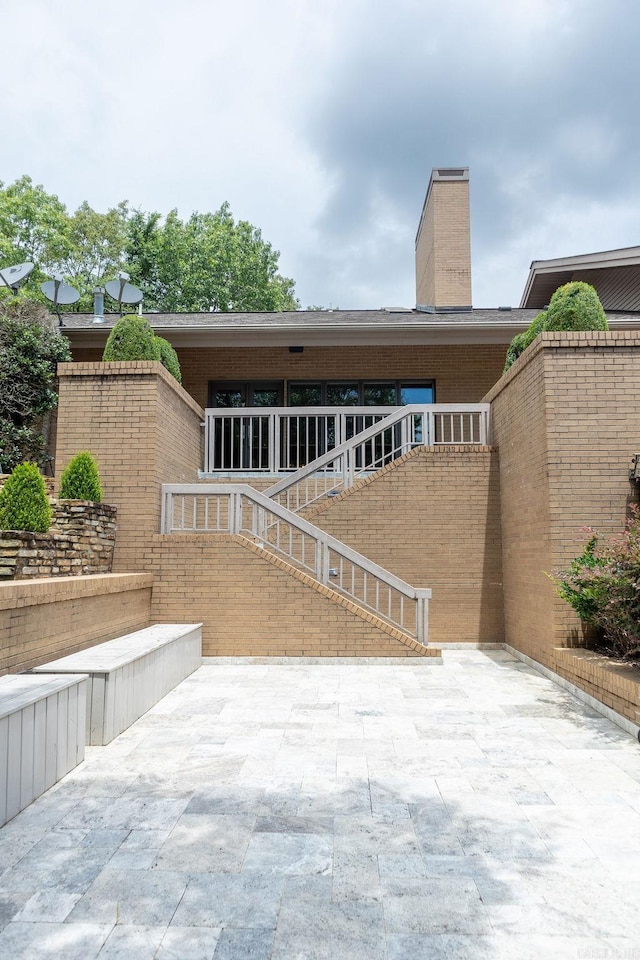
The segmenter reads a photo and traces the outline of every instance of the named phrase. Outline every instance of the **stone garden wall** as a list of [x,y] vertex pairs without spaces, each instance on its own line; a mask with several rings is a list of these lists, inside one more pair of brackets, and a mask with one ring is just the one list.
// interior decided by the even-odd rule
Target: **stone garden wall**
[[48,533],[39,533],[6,531],[0,532],[0,580],[25,579],[111,573],[116,532],[116,507],[107,504],[70,500],[53,500],[52,504],[53,514],[52,524]]

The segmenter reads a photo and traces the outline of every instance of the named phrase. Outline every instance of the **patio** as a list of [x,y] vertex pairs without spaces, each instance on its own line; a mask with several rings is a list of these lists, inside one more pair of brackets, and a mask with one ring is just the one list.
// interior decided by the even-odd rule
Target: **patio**
[[112,960],[268,960],[424,960],[428,959],[640,957],[640,752],[636,740],[504,651],[448,650],[439,666],[424,660],[210,660],[107,747],[88,747],[86,761],[0,831],[0,956],[16,959]]

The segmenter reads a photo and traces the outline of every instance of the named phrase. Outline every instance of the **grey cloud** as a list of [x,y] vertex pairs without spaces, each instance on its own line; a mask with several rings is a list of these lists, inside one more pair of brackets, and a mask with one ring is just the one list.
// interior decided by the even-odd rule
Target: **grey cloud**
[[[382,193],[411,232],[415,231],[431,167],[440,164],[466,164],[471,170],[473,248],[488,254],[546,216],[558,196],[573,198],[577,205],[596,198],[605,204],[635,193],[633,158],[637,156],[640,136],[635,120],[638,86],[635,64],[640,8],[625,0],[606,3],[572,1],[564,6],[565,16],[523,46],[519,58],[506,31],[478,36],[470,4],[428,4],[409,18],[406,5],[395,18],[387,13],[369,20],[332,65],[332,83],[326,96],[309,114],[305,134],[336,185],[317,225],[321,239],[343,260],[342,271],[349,276],[348,261],[357,266],[352,242],[375,231],[373,195]],[[391,269],[397,269],[397,242],[389,240],[393,249],[386,272],[382,256],[374,256],[369,268],[391,280]],[[522,189],[508,190],[506,186],[522,177]],[[528,259],[546,254],[532,249]]]

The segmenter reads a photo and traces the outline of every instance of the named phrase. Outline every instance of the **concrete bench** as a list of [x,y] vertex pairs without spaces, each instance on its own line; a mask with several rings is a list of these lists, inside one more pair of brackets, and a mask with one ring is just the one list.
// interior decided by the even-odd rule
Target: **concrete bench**
[[70,674],[62,676],[50,675],[15,674],[0,677],[0,826],[7,822],[64,776],[84,759],[85,746],[87,677]]
[[98,645],[35,668],[36,673],[83,673],[89,675],[87,695],[87,744],[104,746],[126,729],[179,683],[198,668],[202,661],[201,624],[158,624]]

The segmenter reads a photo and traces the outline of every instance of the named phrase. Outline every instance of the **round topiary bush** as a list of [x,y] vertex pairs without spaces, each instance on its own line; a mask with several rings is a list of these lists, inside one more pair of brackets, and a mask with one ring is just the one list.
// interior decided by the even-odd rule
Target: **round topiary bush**
[[150,360],[160,360],[160,349],[156,338],[150,325],[146,319],[137,315],[128,315],[119,319],[113,328],[107,340],[103,355],[103,361]]
[[608,325],[605,313],[596,290],[589,284],[579,281],[573,281],[558,288],[552,296],[548,308],[537,315],[525,332],[517,335],[511,342],[506,355],[505,372],[542,331],[554,331],[607,330]]
[[73,499],[97,502],[101,502],[102,498],[101,484],[97,464],[91,453],[86,450],[77,454],[70,462],[62,473],[59,494],[60,499]]
[[35,464],[26,462],[16,466],[0,492],[0,529],[46,533],[51,523],[52,513],[43,478]]
[[607,330],[608,326],[605,313],[597,293],[591,285],[584,282],[575,281],[565,284],[557,289],[551,298],[548,309],[544,329],[551,331],[574,330]]
[[181,371],[179,361],[176,352],[171,344],[164,338],[157,336],[155,338],[160,350],[160,359],[163,365],[179,383],[182,383]]

